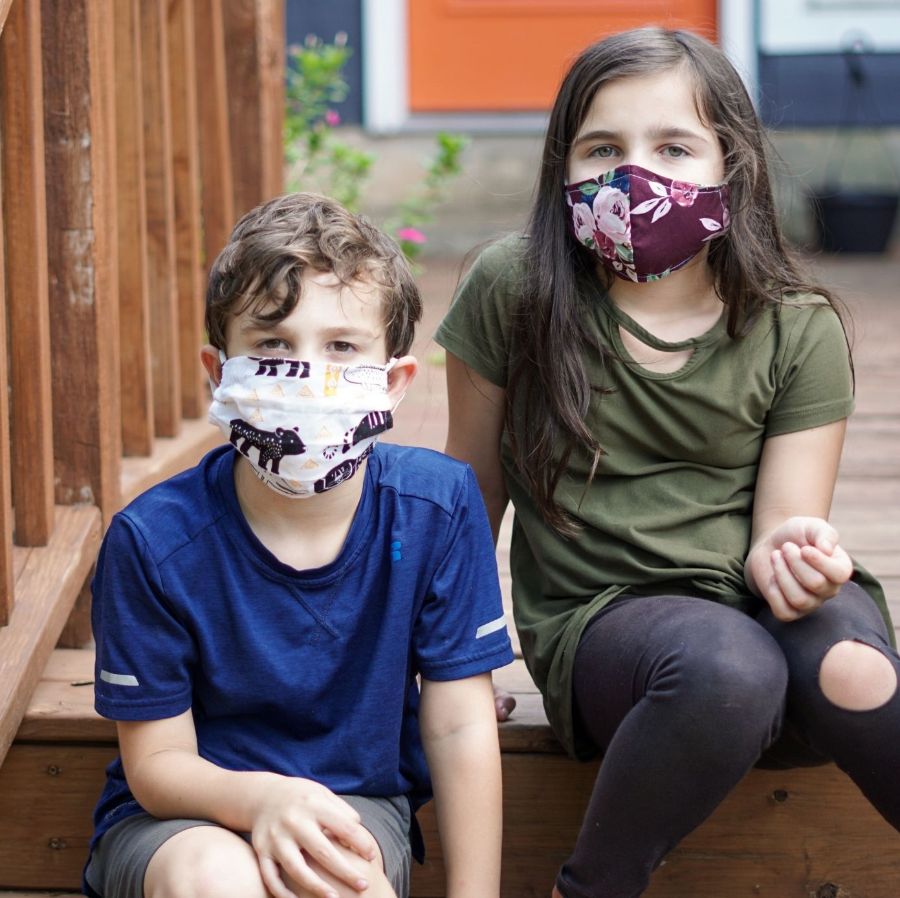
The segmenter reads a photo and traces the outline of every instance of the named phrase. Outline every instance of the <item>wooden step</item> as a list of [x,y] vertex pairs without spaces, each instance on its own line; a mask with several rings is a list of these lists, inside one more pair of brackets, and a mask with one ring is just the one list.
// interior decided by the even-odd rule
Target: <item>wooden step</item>
[[40,891],[29,890],[25,892],[19,891],[0,891],[0,898],[83,898],[80,892]]
[[[655,876],[647,898],[751,898],[896,898],[900,893],[900,841],[896,832],[877,815],[846,777],[832,766],[788,771],[752,771],[708,821],[673,851]],[[77,889],[91,827],[90,814],[104,779],[104,767],[116,753],[114,725],[98,717],[92,707],[93,652],[57,649],[52,655],[4,766],[0,770],[0,889]],[[538,694],[521,660],[496,673],[496,680],[515,694],[519,703],[511,721],[500,726],[504,773],[504,898],[547,898],[556,871],[573,843],[598,765],[576,763],[565,757],[547,725]],[[443,867],[433,814],[427,806],[419,816],[428,843],[428,862],[414,871],[412,898],[443,898]],[[0,893],[0,898],[22,897],[22,892]]]
[[0,891],[0,898],[83,898],[80,892],[64,892],[54,891],[50,892],[42,891],[30,891],[24,892],[18,891],[14,892],[10,891]]

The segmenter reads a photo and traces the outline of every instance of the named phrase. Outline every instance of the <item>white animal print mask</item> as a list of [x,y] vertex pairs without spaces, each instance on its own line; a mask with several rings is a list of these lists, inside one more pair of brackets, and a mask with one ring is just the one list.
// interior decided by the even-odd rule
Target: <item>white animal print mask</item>
[[393,425],[387,375],[395,360],[383,366],[368,363],[352,365],[316,363],[287,359],[238,356],[223,361],[221,383],[215,388],[208,418],[228,436],[235,449],[245,456],[260,479],[278,493],[296,499],[327,491],[353,476],[374,447],[377,436]]

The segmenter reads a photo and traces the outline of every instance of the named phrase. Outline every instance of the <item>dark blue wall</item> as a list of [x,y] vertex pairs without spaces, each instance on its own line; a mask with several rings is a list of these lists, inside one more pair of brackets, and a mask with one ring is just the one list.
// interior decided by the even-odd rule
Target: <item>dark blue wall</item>
[[361,0],[286,0],[286,36],[288,46],[303,43],[307,35],[313,34],[327,42],[333,41],[336,33],[343,31],[348,35],[347,45],[354,51],[343,74],[350,87],[347,100],[336,106],[344,123],[360,124],[362,117],[362,21]]
[[862,74],[862,83],[854,87],[845,58],[839,54],[780,56],[759,54],[759,74],[760,112],[765,123],[778,128],[849,125],[894,126],[900,124],[900,54],[868,53],[852,58],[851,62]]

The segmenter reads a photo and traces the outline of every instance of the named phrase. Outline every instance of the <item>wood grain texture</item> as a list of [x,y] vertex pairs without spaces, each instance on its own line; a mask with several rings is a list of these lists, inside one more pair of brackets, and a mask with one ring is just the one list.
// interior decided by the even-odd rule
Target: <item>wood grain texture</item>
[[78,595],[63,629],[57,641],[57,648],[73,649],[89,647],[93,645],[93,638],[91,616],[92,595],[90,585],[93,575],[93,568]]
[[228,97],[222,0],[194,0],[194,28],[201,180],[201,196],[203,225],[204,281],[213,261],[226,242],[235,221],[232,181],[232,163],[228,119]]
[[183,417],[198,418],[207,410],[207,379],[199,359],[199,350],[203,342],[203,299],[201,255],[200,172],[194,24],[194,0],[169,0],[167,14],[168,67],[172,120],[172,135],[176,281],[178,300],[178,331],[181,378],[181,404]]
[[120,380],[123,452],[126,456],[150,454],[154,435],[153,406],[153,388],[151,366],[146,189],[143,123],[142,50],[140,35],[140,0],[122,0],[114,4],[117,165],[116,175],[118,218]]
[[159,438],[154,441],[152,454],[147,458],[136,458],[124,459],[122,463],[121,500],[124,505],[151,486],[196,464],[203,454],[223,442],[225,438],[219,429],[211,425],[205,419],[185,420],[179,436],[172,438]]
[[[0,773],[0,886],[7,888],[77,888],[92,831],[91,811],[103,786],[105,765],[117,754],[114,747],[39,745],[16,744],[10,751]],[[23,807],[30,809],[27,815],[20,813]]]
[[260,40],[261,86],[260,105],[263,164],[263,200],[278,195],[284,191],[284,174],[283,125],[285,98],[284,87],[285,55],[285,0],[261,0]]
[[0,683],[13,685],[0,691],[0,765],[14,736],[70,611],[87,577],[99,549],[101,526],[99,510],[90,506],[61,506],[56,509],[56,522],[50,542],[44,547],[13,550],[26,555],[15,584],[17,599],[8,625],[0,630]]
[[12,503],[12,488],[10,472],[10,432],[8,387],[7,328],[7,305],[5,281],[4,241],[2,231],[3,214],[2,205],[2,170],[0,170],[0,628],[8,623],[14,601],[14,571],[12,551],[14,526]]
[[148,282],[149,288],[154,410],[154,428],[156,436],[173,437],[179,433],[181,421],[181,386],[175,251],[175,216],[174,205],[170,91],[168,77],[168,50],[166,34],[166,5],[164,0],[141,0],[142,77],[144,113],[145,179],[147,210]]
[[16,737],[17,741],[46,742],[83,742],[116,743],[115,723],[103,718],[94,710],[94,664],[95,652],[91,649],[56,649],[51,655],[27,708]]
[[223,0],[225,44],[228,79],[230,138],[234,183],[234,211],[238,217],[282,190],[282,159],[284,10],[282,0]]
[[115,188],[115,140],[113,86],[112,0],[43,0],[44,117],[47,177],[47,234],[50,286],[56,498],[57,504],[88,503],[99,505],[107,522],[118,507],[120,439],[117,242]]
[[10,376],[12,400],[10,469],[15,517],[15,541],[20,546],[40,546],[48,543],[53,525],[53,454],[46,204],[44,160],[43,95],[40,0],[19,0],[11,6],[0,42],[0,71],[2,75],[2,170],[7,306],[9,318]]
[[[647,898],[734,898],[764,895],[791,898],[838,894],[820,890],[830,883],[845,890],[839,894],[864,898],[894,898],[900,891],[900,867],[896,832],[878,816],[842,773],[830,766],[789,772],[752,771],[707,822],[673,851],[652,878]],[[598,765],[527,753],[504,755],[504,815],[503,898],[547,898],[558,869],[573,844]],[[429,847],[426,866],[414,868],[412,894],[418,898],[437,898],[444,895],[442,859],[430,806],[418,815]]]

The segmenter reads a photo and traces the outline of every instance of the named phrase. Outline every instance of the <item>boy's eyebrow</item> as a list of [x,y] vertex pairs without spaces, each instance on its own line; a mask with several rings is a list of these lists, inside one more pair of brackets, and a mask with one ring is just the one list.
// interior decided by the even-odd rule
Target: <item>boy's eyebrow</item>
[[334,327],[324,329],[320,332],[323,337],[334,339],[350,337],[351,338],[364,338],[373,339],[379,334],[366,328],[339,325]]
[[[338,325],[322,329],[318,334],[327,339],[375,339],[379,334],[368,329],[347,324],[349,325]],[[287,331],[282,321],[273,322],[257,319],[251,319],[241,324],[239,330],[241,334],[261,331],[277,336]]]
[[[706,138],[698,132],[678,127],[660,127],[649,131],[648,136],[652,139],[692,139],[706,142]],[[620,132],[602,129],[596,129],[577,137],[573,144],[577,145],[588,141],[603,140],[616,140],[621,138]]]

